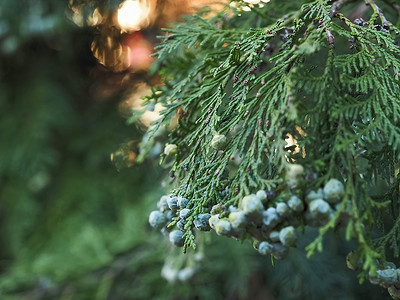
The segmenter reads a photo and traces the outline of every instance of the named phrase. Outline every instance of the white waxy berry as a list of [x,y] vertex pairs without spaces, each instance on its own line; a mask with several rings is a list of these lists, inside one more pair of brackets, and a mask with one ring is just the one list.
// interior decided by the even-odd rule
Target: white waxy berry
[[235,229],[244,227],[246,224],[246,213],[243,211],[238,211],[234,212],[231,212],[229,215],[229,221],[231,224],[232,228],[236,228]]
[[276,212],[277,212],[279,216],[283,217],[288,216],[290,212],[289,209],[289,208],[286,203],[282,202],[280,202],[276,204]]
[[261,242],[258,246],[258,252],[263,255],[266,255],[271,253],[271,251],[272,245],[268,242],[266,241]]
[[184,237],[183,239],[184,232],[180,230],[174,230],[169,233],[169,239],[172,244],[178,247],[182,247],[184,244]]
[[295,195],[294,195],[288,200],[288,204],[289,208],[295,212],[302,212],[304,210],[304,206],[303,202],[300,198]]
[[263,224],[267,226],[268,227],[272,228],[276,226],[279,223],[280,219],[277,213],[275,208],[271,207],[269,208],[263,212]]
[[261,201],[256,195],[252,194],[250,195],[248,195],[243,198],[240,203],[240,207],[244,212],[248,214],[255,213],[261,213],[263,210],[263,206]]
[[168,144],[168,142],[165,146],[164,150],[164,154],[167,156],[172,156],[176,154],[177,152],[177,145],[173,144]]
[[228,208],[228,211],[231,212],[235,212],[239,210],[238,208],[232,205],[231,204]]
[[328,202],[333,204],[337,203],[341,200],[344,195],[344,187],[343,183],[336,179],[330,179],[326,184],[323,189],[326,199]]
[[282,228],[279,234],[279,239],[281,243],[285,246],[290,247],[294,246],[296,244],[297,238],[295,231],[295,228],[292,226],[287,226],[289,227]]
[[259,190],[260,191],[257,191],[256,195],[261,201],[265,201],[263,200],[267,199],[267,194],[265,190]]
[[167,223],[167,219],[163,213],[157,210],[156,211],[152,211],[149,216],[149,223],[153,228],[160,229]]
[[290,189],[291,188],[295,188],[298,186],[301,176],[304,172],[304,167],[300,165],[296,164],[292,164],[291,166],[290,164],[287,171],[286,182]]
[[314,217],[315,215],[315,218],[324,218],[329,217],[330,213],[331,213],[331,209],[328,203],[322,199],[318,199],[311,201],[309,204],[309,210]]
[[272,242],[279,242],[280,240],[280,232],[275,230],[271,232],[270,231],[269,238]]
[[215,134],[217,135],[214,135],[211,141],[211,147],[217,150],[223,150],[225,147],[227,143],[227,138],[225,135],[219,134]]
[[217,222],[219,221],[219,214],[215,214],[217,215],[211,215],[211,216],[208,221],[211,228],[215,230]]
[[225,236],[229,236],[231,234],[232,228],[232,227],[229,221],[225,219],[221,219],[217,221],[215,228],[216,233],[219,235]]
[[324,193],[322,189],[320,187],[317,191],[313,191],[313,190],[308,193],[305,198],[306,203],[309,203],[314,200],[319,199],[323,199],[324,197]]
[[170,195],[167,199],[167,201],[169,209],[170,209],[174,211],[178,209],[178,198],[175,196]]
[[302,165],[296,164],[292,164],[288,166],[287,175],[290,178],[296,178],[302,176],[304,172],[304,167]]

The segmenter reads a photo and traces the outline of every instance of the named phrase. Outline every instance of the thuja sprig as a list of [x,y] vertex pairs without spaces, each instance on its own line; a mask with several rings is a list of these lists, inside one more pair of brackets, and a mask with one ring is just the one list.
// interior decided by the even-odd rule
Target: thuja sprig
[[[359,245],[358,251],[366,273],[374,274],[377,270],[376,260],[385,258],[384,247],[398,237],[398,211],[390,208],[391,196],[384,192],[371,196],[371,188],[382,180],[389,190],[398,190],[397,171],[399,164],[400,131],[399,127],[400,105],[400,90],[399,86],[400,54],[395,35],[397,30],[373,1],[366,1],[372,11],[371,17],[353,22],[347,16],[346,5],[352,1],[324,1],[318,0],[304,4],[295,11],[289,11],[286,17],[274,21],[262,19],[263,14],[241,13],[241,17],[232,12],[225,16],[217,15],[210,20],[205,20],[198,16],[191,17],[187,23],[168,30],[164,42],[157,48],[165,84],[148,100],[162,103],[165,108],[160,119],[150,131],[150,137],[161,128],[169,128],[169,136],[165,141],[177,150],[169,158],[173,181],[172,194],[189,199],[188,207],[191,211],[182,227],[185,247],[195,247],[195,236],[192,230],[198,215],[207,213],[212,206],[217,205],[238,207],[243,198],[258,191],[281,193],[296,193],[304,198],[308,192],[326,184],[331,178],[337,178],[345,184],[345,193],[331,218],[321,226],[317,238],[307,248],[309,254],[322,250],[323,236],[334,228],[345,213],[349,219],[346,228],[346,239],[356,239]],[[306,184],[293,185],[286,179],[293,163],[301,165],[307,170],[318,173],[318,178]],[[377,212],[390,209],[393,214],[393,228],[374,244],[370,234],[382,220]],[[243,30],[236,25],[246,19],[256,18],[260,27]],[[288,145],[287,137],[292,137],[295,142]],[[277,203],[265,203],[266,210]],[[171,226],[177,225],[178,219],[172,219]],[[304,210],[310,209],[306,201]],[[330,207],[322,203],[321,209]]]

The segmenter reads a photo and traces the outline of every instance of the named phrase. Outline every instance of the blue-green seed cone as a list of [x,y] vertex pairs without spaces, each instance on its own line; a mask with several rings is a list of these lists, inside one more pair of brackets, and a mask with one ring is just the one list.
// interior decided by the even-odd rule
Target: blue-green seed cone
[[184,237],[183,239],[184,232],[180,230],[174,230],[169,233],[169,239],[172,244],[178,247],[182,247],[184,244]]
[[153,228],[160,229],[167,223],[167,219],[165,215],[161,212],[157,210],[156,211],[152,211],[149,216],[149,223]]

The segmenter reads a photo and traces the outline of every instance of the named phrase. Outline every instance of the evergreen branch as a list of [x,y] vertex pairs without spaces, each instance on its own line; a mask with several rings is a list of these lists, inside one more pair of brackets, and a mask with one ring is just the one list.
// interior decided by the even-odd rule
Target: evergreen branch
[[[388,190],[395,191],[396,184],[393,179],[399,163],[400,131],[398,127],[400,116],[400,92],[398,75],[400,68],[400,50],[384,25],[394,28],[373,1],[366,1],[372,7],[372,15],[368,22],[352,22],[345,14],[345,6],[354,1],[328,1],[318,0],[303,5],[301,9],[273,23],[243,32],[232,29],[233,17],[224,21],[220,29],[198,20],[193,23],[196,30],[187,25],[177,28],[173,38],[160,48],[160,58],[167,62],[172,49],[181,49],[186,66],[183,72],[171,63],[165,67],[171,75],[175,73],[161,101],[166,106],[161,123],[171,123],[180,108],[183,112],[168,139],[178,147],[173,166],[176,186],[174,193],[190,199],[191,214],[185,227],[186,247],[194,245],[193,222],[199,213],[209,212],[213,205],[242,207],[244,200],[258,192],[270,192],[278,195],[262,202],[263,210],[273,209],[290,195],[297,194],[307,198],[309,189],[317,189],[334,178],[344,182],[344,195],[339,202],[325,204],[333,213],[322,223],[316,223],[307,216],[301,222],[320,227],[319,234],[306,249],[309,255],[322,250],[324,236],[342,224],[343,217],[347,215],[346,237],[357,241],[365,273],[375,274],[377,267],[377,259],[385,259],[383,248],[390,243],[396,253],[392,238],[398,235],[396,228],[378,243],[371,242],[371,231],[384,221],[378,214],[388,208],[389,193],[372,195],[370,188],[384,175]],[[320,173],[311,183],[302,178],[300,183],[290,181],[290,169],[296,162],[308,171]],[[270,241],[267,235],[259,231],[260,226],[254,219],[252,225],[246,225],[245,231],[259,242]],[[294,145],[288,145],[286,139],[289,134],[295,139]],[[305,202],[306,214],[311,214],[311,203]],[[230,224],[224,216],[230,213],[225,210],[220,216],[226,224]],[[282,230],[286,224],[277,226],[276,230]],[[235,233],[233,237],[243,239],[242,235]],[[374,25],[380,20],[384,28]],[[235,36],[227,36],[231,29]],[[223,142],[216,145],[215,138]]]

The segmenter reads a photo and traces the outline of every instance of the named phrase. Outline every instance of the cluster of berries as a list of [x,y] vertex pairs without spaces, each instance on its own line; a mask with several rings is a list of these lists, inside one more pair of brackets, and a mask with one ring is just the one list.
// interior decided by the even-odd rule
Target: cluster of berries
[[388,262],[386,267],[381,269],[377,270],[376,276],[370,276],[369,279],[372,284],[378,284],[383,287],[387,288],[388,292],[393,299],[400,300],[400,268],[396,268],[396,266],[394,263]]
[[255,247],[261,255],[265,255],[269,254],[278,259],[285,258],[288,254],[290,247],[296,246],[297,238],[296,230],[299,226],[308,225],[311,227],[319,227],[325,225],[333,216],[336,210],[336,207],[344,195],[344,187],[342,183],[335,179],[331,179],[325,186],[317,191],[311,191],[306,195],[305,199],[301,199],[298,195],[292,194],[284,200],[280,200],[273,203],[266,191],[261,190],[254,194],[248,195],[241,199],[238,207],[230,206],[227,210],[220,206],[213,206],[209,220],[209,225],[219,235],[242,239],[249,237],[253,239]]
[[[393,262],[388,262],[384,265],[377,261],[378,269],[374,276],[370,275],[368,280],[373,284],[379,285],[388,290],[389,294],[393,299],[400,300],[400,268],[397,268]],[[363,267],[362,266],[364,262],[355,251],[351,251],[346,258],[347,267],[352,270],[356,271]]]
[[[295,165],[288,173],[287,182],[291,188],[291,192],[284,196],[278,197],[272,193],[261,190],[254,194],[247,195],[240,200],[238,207],[231,206],[227,207],[222,204],[215,205],[206,212],[192,217],[194,227],[200,231],[207,231],[214,230],[219,235],[242,240],[250,237],[254,242],[254,246],[260,254],[265,255],[269,254],[278,259],[286,258],[290,247],[296,246],[297,238],[297,228],[301,226],[319,227],[325,225],[334,215],[344,195],[344,186],[338,179],[331,179],[321,188],[316,191],[309,191],[304,198],[293,192],[298,183],[297,181],[303,172],[299,165]],[[181,196],[168,195],[162,196],[158,204],[158,210],[150,212],[149,221],[150,225],[167,235],[171,243],[176,246],[184,246],[185,227],[188,217],[192,216],[193,212],[188,206],[189,200]],[[176,222],[176,226],[167,227],[172,221]]]
[[[163,195],[157,203],[158,209],[151,212],[149,216],[149,222],[152,227],[160,230],[164,235],[168,236],[171,243],[176,246],[181,247],[184,245],[184,226],[186,225],[186,221],[187,217],[191,214],[191,209],[186,208],[188,204],[189,200],[181,196]],[[176,224],[179,229],[170,229],[172,228],[167,226],[172,222],[174,217],[179,217],[179,220]]]

